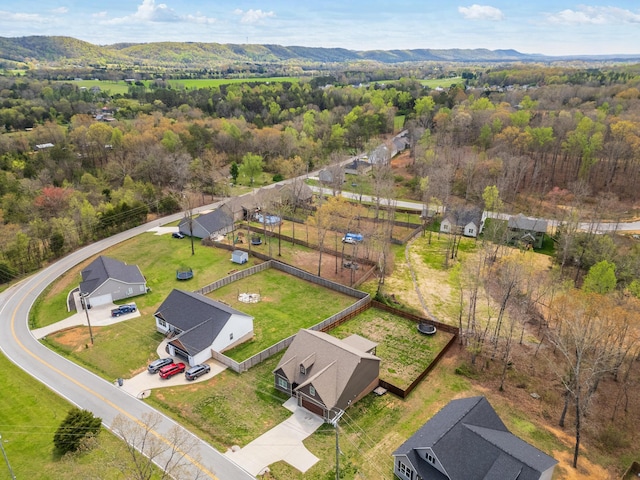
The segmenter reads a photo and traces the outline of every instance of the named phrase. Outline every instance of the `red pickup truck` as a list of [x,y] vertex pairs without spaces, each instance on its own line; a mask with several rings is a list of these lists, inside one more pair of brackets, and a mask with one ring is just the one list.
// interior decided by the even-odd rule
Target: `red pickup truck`
[[159,376],[164,379],[167,379],[177,374],[185,371],[186,367],[185,363],[179,362],[181,363],[173,363],[164,367],[159,370]]

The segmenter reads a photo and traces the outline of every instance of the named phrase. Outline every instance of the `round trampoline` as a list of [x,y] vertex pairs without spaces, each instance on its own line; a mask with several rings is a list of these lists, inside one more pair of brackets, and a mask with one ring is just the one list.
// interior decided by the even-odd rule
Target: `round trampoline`
[[182,267],[176,271],[176,278],[181,281],[186,280],[193,278],[193,272],[191,268]]

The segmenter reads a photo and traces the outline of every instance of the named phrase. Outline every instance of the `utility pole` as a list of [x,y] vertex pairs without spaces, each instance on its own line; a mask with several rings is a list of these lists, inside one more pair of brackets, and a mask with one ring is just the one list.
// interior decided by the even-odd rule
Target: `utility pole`
[[89,308],[86,297],[87,294],[83,294],[81,291],[80,294],[81,302],[85,311],[88,326],[89,330],[91,344],[93,345],[94,343],[94,339],[88,311]]
[[335,480],[339,480],[340,477],[339,472],[339,457],[340,453],[339,444],[339,427],[338,423],[343,414],[345,413],[344,410],[338,410],[335,416],[328,422],[335,427],[336,437],[336,471]]
[[0,434],[0,448],[4,457],[8,469],[12,480],[16,480],[16,477],[10,465],[8,458],[4,449],[2,437]]

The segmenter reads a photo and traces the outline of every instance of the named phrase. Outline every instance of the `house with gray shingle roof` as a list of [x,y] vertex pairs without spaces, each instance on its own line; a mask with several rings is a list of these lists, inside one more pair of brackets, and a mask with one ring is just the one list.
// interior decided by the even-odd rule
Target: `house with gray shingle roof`
[[509,218],[508,223],[508,243],[518,243],[526,245],[531,245],[535,248],[542,248],[544,237],[546,233],[548,225],[547,220],[536,218],[527,217],[522,214],[518,214]]
[[484,396],[452,400],[393,453],[394,463],[394,472],[397,478],[404,480],[488,480],[492,479],[509,480],[551,480],[555,466],[558,462],[553,458],[512,434],[506,427]]
[[232,231],[234,222],[232,214],[226,208],[219,208],[219,209],[203,214],[193,218],[185,217],[179,223],[179,230],[183,235],[192,236],[198,238],[214,238],[221,235],[224,235]]
[[354,335],[341,340],[322,332],[305,329],[298,332],[274,371],[275,387],[297,399],[298,405],[322,417],[327,421],[333,420],[340,410],[344,410],[373,390],[378,386],[380,359],[374,355],[376,344],[365,338]]
[[81,271],[82,280],[79,287],[80,294],[85,297],[89,306],[105,305],[114,301],[123,299],[143,294],[147,292],[146,280],[137,265],[130,265],[110,257],[100,256]]
[[460,208],[456,209],[447,209],[447,212],[440,225],[440,232],[461,234],[468,237],[476,238],[480,232],[482,214],[481,210],[476,208]]
[[185,359],[193,366],[204,362],[212,357],[212,351],[222,352],[253,338],[253,317],[222,303],[200,294],[174,289],[160,306],[154,315],[158,331],[173,338],[168,344],[168,353],[172,356],[176,355]]

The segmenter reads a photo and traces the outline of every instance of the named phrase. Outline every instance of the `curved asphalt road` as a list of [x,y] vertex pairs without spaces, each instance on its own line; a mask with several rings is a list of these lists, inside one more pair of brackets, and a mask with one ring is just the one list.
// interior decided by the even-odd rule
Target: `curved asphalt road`
[[[51,351],[34,338],[28,327],[29,311],[36,299],[46,287],[66,271],[87,258],[109,247],[158,225],[155,221],[105,239],[76,251],[0,294],[0,350],[15,364],[60,395],[79,407],[90,411],[102,418],[105,426],[110,428],[115,417],[119,414],[135,421],[140,421],[143,415],[158,412],[142,401],[126,393],[118,387]],[[202,440],[196,438],[197,446],[184,453],[190,464],[189,478],[210,478],[224,480],[248,480],[254,477]],[[165,443],[171,446],[169,431],[172,427],[183,427],[162,414],[162,419],[153,433]],[[183,214],[179,213],[162,219],[162,224],[181,219]],[[194,210],[198,211],[217,207],[217,203]]]

